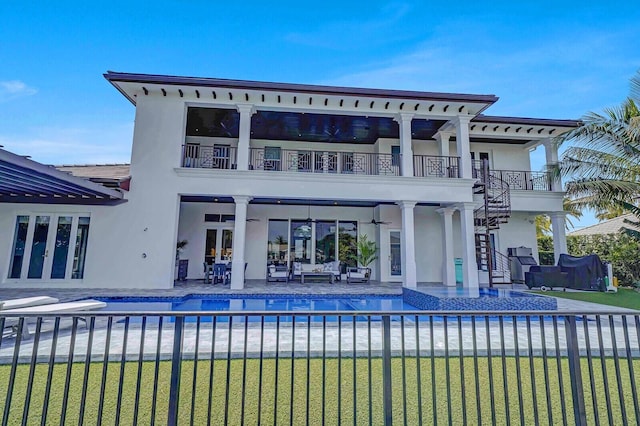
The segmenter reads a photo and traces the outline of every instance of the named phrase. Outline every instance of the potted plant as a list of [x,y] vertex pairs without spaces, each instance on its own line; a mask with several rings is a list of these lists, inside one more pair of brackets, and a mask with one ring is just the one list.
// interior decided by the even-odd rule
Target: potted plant
[[356,260],[359,265],[366,270],[367,279],[371,274],[371,270],[368,266],[372,263],[378,258],[377,251],[378,253],[378,248],[375,242],[368,239],[368,236],[364,234],[361,234],[358,239],[357,244],[357,251]]

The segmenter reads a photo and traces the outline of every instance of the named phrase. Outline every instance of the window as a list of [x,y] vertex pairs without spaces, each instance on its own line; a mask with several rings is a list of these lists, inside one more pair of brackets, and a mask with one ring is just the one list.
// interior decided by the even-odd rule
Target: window
[[264,151],[263,170],[270,170],[277,171],[281,170],[281,147],[265,147]]
[[400,164],[400,146],[398,145],[392,145],[391,148],[392,162],[392,166],[399,166]]
[[348,266],[357,267],[357,223],[356,221],[340,221],[338,224],[339,235],[338,244],[338,259]]
[[267,258],[268,264],[283,265],[287,265],[288,257],[289,225],[288,220],[269,220],[268,229]]
[[51,279],[64,279],[66,274],[67,261],[72,227],[72,217],[68,216],[62,216],[58,218],[58,223],[56,233],[52,264],[51,275]]
[[291,247],[290,245],[291,260],[295,262],[299,262],[308,264],[311,263],[311,257],[312,253],[311,249],[312,235],[312,227],[313,223],[311,222],[296,220],[292,220],[291,223]]
[[20,278],[26,244],[29,221],[29,216],[17,216],[15,231],[14,233],[13,252],[9,269],[9,278]]
[[336,242],[336,221],[319,221],[315,223],[316,233],[315,238],[316,242],[315,251],[316,258],[315,259],[315,263],[323,263],[333,261],[335,260]]
[[229,169],[230,151],[230,145],[219,145],[217,144],[213,146],[212,168],[221,169]]

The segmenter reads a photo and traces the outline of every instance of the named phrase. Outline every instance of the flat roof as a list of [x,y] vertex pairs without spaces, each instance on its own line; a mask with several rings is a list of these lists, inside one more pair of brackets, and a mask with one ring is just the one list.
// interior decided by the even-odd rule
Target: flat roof
[[176,76],[148,74],[127,73],[111,71],[107,71],[103,76],[121,91],[115,83],[123,82],[208,87],[216,87],[234,89],[278,91],[285,92],[297,92],[330,95],[363,96],[377,98],[390,98],[443,101],[489,104],[495,103],[499,98],[493,94],[487,95],[450,93],[364,88],[302,84],[255,81],[211,78]]
[[17,155],[0,148],[0,203],[26,203],[49,204],[85,204],[89,205],[104,204],[117,204],[125,201],[122,193],[99,184],[80,178],[59,170],[52,166],[41,164],[26,157]]

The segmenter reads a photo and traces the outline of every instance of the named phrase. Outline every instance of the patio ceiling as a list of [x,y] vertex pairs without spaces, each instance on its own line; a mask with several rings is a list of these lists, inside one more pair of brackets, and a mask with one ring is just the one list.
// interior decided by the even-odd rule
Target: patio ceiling
[[[256,197],[250,201],[250,204],[285,205],[322,206],[353,207],[375,207],[379,205],[394,205],[394,202],[386,201],[352,200],[337,200],[315,199],[272,198]],[[228,196],[208,195],[181,195],[181,202],[206,203],[234,203],[233,197]],[[438,206],[441,204],[435,203],[417,203],[421,206]]]
[[99,184],[75,177],[67,173],[59,171],[52,166],[43,165],[28,158],[11,153],[5,150],[0,149],[0,203],[26,203],[49,204],[117,204],[125,201],[121,192],[107,188]]
[[[399,139],[399,124],[390,117],[307,113],[284,111],[271,111],[259,110],[251,117],[251,135],[252,139],[273,140],[282,140],[335,143],[354,143],[373,144],[380,138]],[[238,138],[239,130],[239,113],[232,109],[192,107],[188,111],[187,126],[187,136],[201,136]],[[412,122],[412,137],[416,140],[430,140],[446,121],[415,118]]]

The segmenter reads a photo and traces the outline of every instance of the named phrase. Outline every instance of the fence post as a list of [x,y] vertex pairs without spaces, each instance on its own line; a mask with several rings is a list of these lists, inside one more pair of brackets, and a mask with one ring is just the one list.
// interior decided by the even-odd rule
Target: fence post
[[174,335],[173,344],[172,363],[170,381],[170,389],[168,409],[168,420],[167,424],[173,426],[177,424],[178,417],[179,397],[179,391],[181,371],[182,339],[184,317],[176,316],[175,318]]
[[565,327],[567,342],[567,346],[569,366],[569,371],[570,375],[575,423],[578,426],[586,425],[586,413],[581,369],[579,348],[577,336],[576,317],[573,315],[565,315]]
[[385,314],[382,318],[383,334],[383,342],[382,340],[383,347],[382,364],[383,370],[383,399],[384,421],[384,426],[391,426],[393,422],[392,413],[392,389],[391,366],[391,349],[390,316]]

